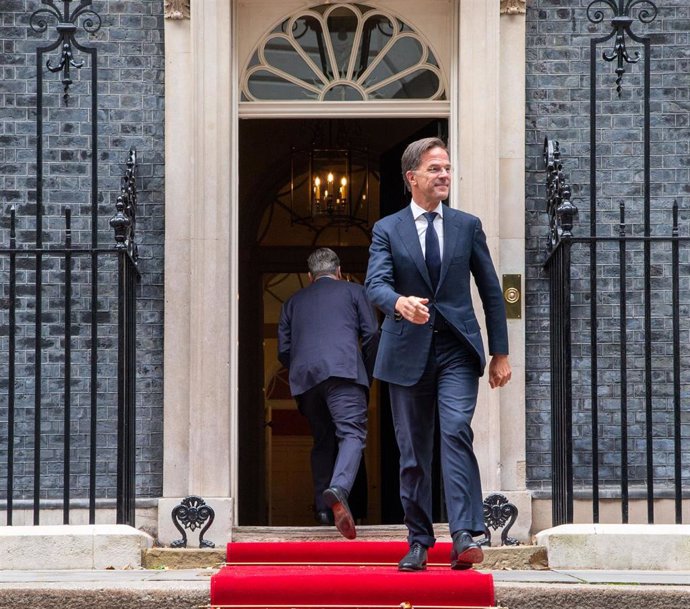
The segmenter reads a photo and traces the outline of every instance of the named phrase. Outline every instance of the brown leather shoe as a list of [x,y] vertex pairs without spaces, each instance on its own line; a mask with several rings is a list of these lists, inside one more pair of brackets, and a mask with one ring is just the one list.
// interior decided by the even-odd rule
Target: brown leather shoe
[[427,549],[421,544],[416,542],[411,545],[409,552],[399,561],[398,570],[411,572],[416,571],[422,571],[426,569],[427,559]]
[[337,486],[333,486],[323,491],[322,496],[326,504],[333,511],[335,525],[339,532],[347,539],[356,539],[356,530],[354,520],[347,501],[347,494],[345,490]]
[[451,553],[451,569],[456,570],[462,570],[471,568],[474,563],[481,563],[484,558],[483,550],[468,531],[462,530],[453,535],[453,549]]

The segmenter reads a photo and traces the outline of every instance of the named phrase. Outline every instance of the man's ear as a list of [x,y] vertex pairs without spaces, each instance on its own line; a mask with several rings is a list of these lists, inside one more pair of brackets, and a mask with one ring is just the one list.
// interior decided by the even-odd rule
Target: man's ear
[[338,266],[336,270],[336,277],[339,281],[340,280],[342,279],[341,270],[340,266]]
[[314,279],[311,273],[309,272],[307,273],[310,283],[313,283],[314,281]]
[[407,171],[405,175],[410,185],[411,184],[416,184],[416,177],[414,171],[409,170],[411,171]]

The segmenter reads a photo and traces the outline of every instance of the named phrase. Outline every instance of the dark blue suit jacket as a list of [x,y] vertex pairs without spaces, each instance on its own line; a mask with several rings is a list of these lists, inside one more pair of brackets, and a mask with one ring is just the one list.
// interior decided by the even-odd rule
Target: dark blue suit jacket
[[292,396],[300,395],[331,377],[349,379],[368,388],[372,376],[379,335],[377,318],[373,308],[367,299],[363,286],[345,281],[324,277],[297,292],[282,305],[278,333],[278,357],[282,364],[289,369],[289,379]]
[[[483,306],[487,328],[490,354],[508,354],[507,324],[502,292],[490,255],[480,220],[472,215],[446,206],[443,210],[444,241],[441,272],[437,289],[434,294],[410,206],[379,221],[374,225],[367,276],[365,284],[369,300],[385,313],[374,376],[382,380],[405,386],[415,385],[423,373],[431,346],[433,318],[437,310],[460,336],[465,338],[478,354],[482,373],[486,362],[480,328],[473,306],[470,285],[470,276],[474,277]],[[432,318],[428,324],[418,325],[396,317],[394,308],[398,297],[410,295],[429,298]]]

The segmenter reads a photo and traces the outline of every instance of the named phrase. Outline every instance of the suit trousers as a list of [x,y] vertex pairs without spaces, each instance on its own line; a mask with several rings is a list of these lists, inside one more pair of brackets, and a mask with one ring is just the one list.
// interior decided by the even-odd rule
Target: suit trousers
[[389,384],[393,422],[400,454],[400,493],[410,545],[416,542],[431,548],[435,542],[432,520],[432,464],[435,423],[435,409],[438,408],[440,432],[440,457],[446,504],[451,534],[463,529],[479,534],[484,531],[482,492],[478,465],[473,449],[473,434],[471,423],[477,400],[480,367],[478,355],[467,343],[450,331],[435,331],[426,367],[419,381],[411,387]]
[[308,420],[314,441],[311,453],[311,466],[315,497],[314,504],[316,513],[328,509],[321,495],[324,490],[330,486],[339,486],[349,493],[354,483],[359,467],[366,441],[367,425],[367,388],[350,380],[331,377],[304,393],[296,397],[299,410]]

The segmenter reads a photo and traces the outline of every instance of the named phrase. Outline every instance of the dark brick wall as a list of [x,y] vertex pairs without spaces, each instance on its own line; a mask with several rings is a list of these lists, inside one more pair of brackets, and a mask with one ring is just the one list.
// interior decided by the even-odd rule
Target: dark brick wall
[[[138,238],[140,244],[142,280],[138,303],[137,495],[155,497],[162,492],[163,153],[163,33],[162,0],[95,0],[93,7],[103,20],[101,30],[92,38],[79,31],[78,40],[99,49],[99,243],[113,242],[108,226],[128,149],[136,146],[140,158]],[[546,228],[541,144],[545,135],[559,140],[580,211],[576,234],[587,234],[589,223],[589,40],[608,31],[607,26],[590,24],[585,13],[590,0],[527,0],[527,221],[527,446],[529,486],[536,490],[550,487],[550,428],[548,286],[543,270]],[[669,204],[676,198],[681,208],[681,234],[688,234],[690,131],[690,7],[685,0],[658,0],[659,14],[653,24],[633,24],[634,32],[652,34],[652,218],[655,235],[668,233]],[[54,38],[53,22],[45,35],[32,33],[27,18],[42,4],[37,0],[0,0],[0,244],[7,244],[9,207],[16,206],[20,241],[34,240],[35,193],[35,49],[47,37]],[[63,213],[67,204],[72,208],[75,243],[89,240],[90,71],[88,57],[86,68],[74,72],[69,105],[64,105],[59,77],[44,70],[45,140],[45,243],[58,244],[64,240]],[[597,216],[598,234],[616,234],[619,201],[626,201],[629,229],[639,233],[641,217],[641,64],[627,67],[621,100],[615,96],[613,65],[599,60],[600,187]],[[44,279],[47,309],[44,321],[44,391],[51,405],[44,413],[43,429],[51,431],[43,451],[54,458],[43,471],[46,494],[58,495],[61,467],[61,335],[64,329],[59,288],[64,262],[48,259]],[[601,448],[603,481],[615,482],[619,475],[618,348],[610,334],[616,323],[618,284],[613,272],[618,254],[603,247],[599,253],[604,325],[601,332],[602,374]],[[28,493],[32,483],[33,367],[32,266],[25,262],[20,274],[19,350],[17,362],[16,487]],[[98,274],[101,287],[100,317],[105,325],[99,369],[104,407],[99,425],[99,473],[103,473],[103,495],[112,495],[114,434],[113,369],[113,273],[104,265]],[[634,289],[630,295],[631,369],[631,460],[633,481],[642,481],[645,472],[642,436],[645,430],[640,394],[644,384],[640,360],[641,297]],[[88,446],[88,362],[83,360],[89,340],[88,327],[75,322],[75,410],[73,414],[75,453]],[[666,389],[670,360],[659,354],[655,364],[655,460],[659,475],[668,477],[669,400]],[[583,363],[576,371],[576,473],[579,484],[586,484],[589,468],[588,371]],[[588,258],[585,251],[576,252],[574,329],[576,354],[587,354],[588,308],[584,278],[588,273]],[[655,251],[655,333],[668,337],[668,250]],[[82,322],[90,301],[88,267],[75,276],[76,320]],[[0,353],[7,353],[7,262],[3,257],[2,310],[0,321]],[[6,421],[7,360],[0,361],[0,421]],[[0,426],[0,489],[5,486],[6,424]],[[73,489],[83,489],[88,468],[84,461],[74,467]],[[640,251],[630,253],[629,274],[638,281]],[[682,306],[683,345],[688,344],[688,306]],[[688,252],[683,251],[683,285],[687,290]],[[684,444],[686,480],[690,449]],[[685,439],[690,436],[687,415],[683,427]]]
[[[558,140],[580,214],[573,234],[583,236],[590,234],[589,89],[590,39],[610,33],[610,9],[604,10],[605,22],[594,26],[587,18],[588,0],[529,0],[527,16],[526,209],[527,256],[526,309],[527,355],[527,467],[529,487],[536,490],[550,488],[550,422],[548,284],[543,268],[547,230],[542,149],[544,136]],[[657,0],[658,16],[652,24],[633,22],[633,33],[651,35],[651,228],[654,235],[671,234],[671,205],[676,199],[680,208],[681,235],[687,236],[690,204],[690,4],[685,0]],[[631,484],[643,487],[646,474],[645,386],[651,381],[653,389],[654,474],[660,490],[667,490],[673,482],[671,316],[670,247],[656,244],[652,249],[652,334],[654,339],[652,380],[645,379],[644,360],[642,249],[639,244],[630,246],[626,256],[628,311],[628,447]],[[597,176],[596,234],[618,235],[620,202],[625,202],[628,235],[643,233],[643,62],[626,66],[620,99],[615,92],[615,64],[605,62],[600,54],[612,46],[612,40],[598,49]],[[599,329],[597,336],[599,400],[600,474],[602,484],[614,489],[621,476],[619,308],[618,244],[599,245],[597,255]],[[589,290],[590,257],[587,248],[576,245],[573,255],[574,455],[576,488],[587,488],[591,479],[591,388]],[[683,476],[686,488],[690,477],[690,421],[687,408],[690,329],[689,246],[681,247],[681,353],[683,408]],[[644,49],[628,39],[630,53]],[[603,1],[596,8],[607,9]]]
[[[156,497],[162,493],[163,271],[164,210],[164,61],[162,0],[94,0],[92,8],[102,19],[100,31],[91,36],[80,26],[76,35],[78,43],[98,49],[98,242],[102,248],[115,244],[108,221],[112,217],[129,149],[136,148],[139,157],[137,239],[139,245],[141,278],[137,307],[137,496]],[[16,207],[18,244],[22,247],[36,242],[36,48],[56,40],[55,20],[49,17],[47,31],[33,32],[28,17],[43,5],[37,0],[0,0],[0,247],[8,245],[10,207]],[[64,209],[71,208],[74,247],[91,243],[91,61],[88,55],[75,48],[75,61],[86,61],[82,70],[73,69],[68,103],[63,100],[60,76],[43,68],[44,198],[43,243],[50,248],[65,243]],[[50,498],[61,497],[64,424],[63,395],[64,361],[64,258],[48,255],[43,264],[42,385],[43,466],[41,475],[42,495]],[[15,450],[15,498],[30,498],[33,483],[35,271],[34,259],[20,256],[18,282]],[[98,497],[114,497],[115,477],[117,297],[114,260],[103,257],[99,263],[98,464]],[[91,271],[87,258],[73,262],[72,335],[72,495],[82,497],[88,482],[90,341]],[[0,315],[0,486],[2,498],[6,487],[7,437],[8,257],[0,257],[2,300]],[[55,50],[43,55],[54,64],[60,60]]]

